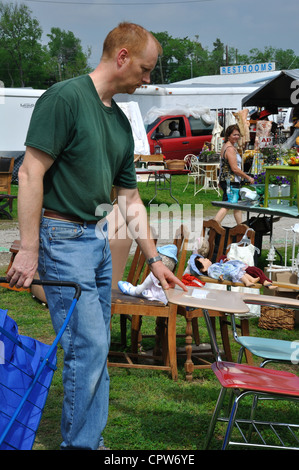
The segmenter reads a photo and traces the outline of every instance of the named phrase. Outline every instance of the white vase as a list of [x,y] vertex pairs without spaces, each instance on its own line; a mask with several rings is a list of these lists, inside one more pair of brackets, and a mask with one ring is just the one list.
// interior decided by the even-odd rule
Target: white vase
[[278,195],[279,197],[279,187],[278,185],[270,184],[268,190],[269,198],[272,197],[276,198],[274,199],[269,199],[268,202],[268,206],[271,207],[275,207],[277,206],[279,202],[277,201],[280,201]]
[[[282,184],[281,187],[281,196],[289,196],[290,194],[290,185],[286,184]],[[291,202],[287,199],[282,199],[281,201],[281,205],[285,206],[289,206],[289,202]]]

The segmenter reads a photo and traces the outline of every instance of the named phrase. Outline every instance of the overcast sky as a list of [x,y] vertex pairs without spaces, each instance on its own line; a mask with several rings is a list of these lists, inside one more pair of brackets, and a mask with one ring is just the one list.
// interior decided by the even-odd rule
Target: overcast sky
[[238,49],[240,53],[249,53],[249,49],[256,48],[263,50],[267,46],[285,49],[293,49],[296,55],[299,55],[298,27],[299,7],[299,0],[157,0],[34,0],[11,1],[15,3],[26,3],[40,23],[44,33],[44,39],[52,27],[58,27],[67,31],[72,31],[80,40],[85,51],[88,45],[92,47],[92,56],[89,64],[95,68],[100,58],[103,41],[108,32],[121,21],[125,20],[137,23],[154,32],[166,31],[172,36],[178,38],[189,37],[192,41],[197,34],[202,45],[211,52],[215,38],[219,38],[224,44]]

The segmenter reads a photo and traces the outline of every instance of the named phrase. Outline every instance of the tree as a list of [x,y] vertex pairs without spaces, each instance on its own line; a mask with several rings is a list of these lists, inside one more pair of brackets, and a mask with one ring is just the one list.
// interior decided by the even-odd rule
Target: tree
[[71,31],[67,32],[58,28],[53,27],[50,34],[47,35],[50,39],[48,46],[49,53],[54,65],[55,69],[54,73],[56,77],[56,81],[60,81],[78,75],[85,73],[89,71],[88,64],[88,59],[90,56],[90,49],[87,54],[83,53],[80,39],[76,38]]
[[34,72],[38,66],[40,77],[42,74],[45,58],[45,52],[40,43],[42,32],[37,19],[31,17],[31,12],[27,6],[23,4],[19,5],[7,4],[0,2],[0,61],[2,81],[10,83],[10,86],[19,86],[24,87],[30,84]]
[[157,65],[152,74],[151,79],[153,83],[169,83],[178,81],[197,76],[202,73],[202,68],[204,63],[207,58],[207,51],[204,50],[198,40],[198,35],[195,41],[190,40],[188,37],[182,38],[174,38],[166,32],[161,32],[159,33],[152,33],[160,43],[163,49],[163,55],[158,61]]

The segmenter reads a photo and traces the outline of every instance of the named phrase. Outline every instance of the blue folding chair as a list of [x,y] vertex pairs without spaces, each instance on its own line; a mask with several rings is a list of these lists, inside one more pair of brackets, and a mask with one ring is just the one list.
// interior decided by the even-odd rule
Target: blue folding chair
[[[290,341],[267,338],[248,336],[238,336],[236,326],[234,315],[231,315],[231,322],[235,341],[241,345],[238,356],[237,362],[241,363],[245,349],[249,350],[254,355],[263,359],[259,367],[264,367],[267,363],[272,362],[294,363],[296,360],[296,352],[294,346],[294,342]],[[297,357],[297,364],[299,360]]]

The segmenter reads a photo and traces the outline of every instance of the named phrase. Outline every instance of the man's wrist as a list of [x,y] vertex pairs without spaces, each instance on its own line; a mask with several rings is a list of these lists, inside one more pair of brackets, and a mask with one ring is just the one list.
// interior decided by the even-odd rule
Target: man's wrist
[[148,265],[152,265],[154,263],[158,261],[162,261],[162,258],[159,254],[158,256],[151,258],[147,259],[147,263]]

